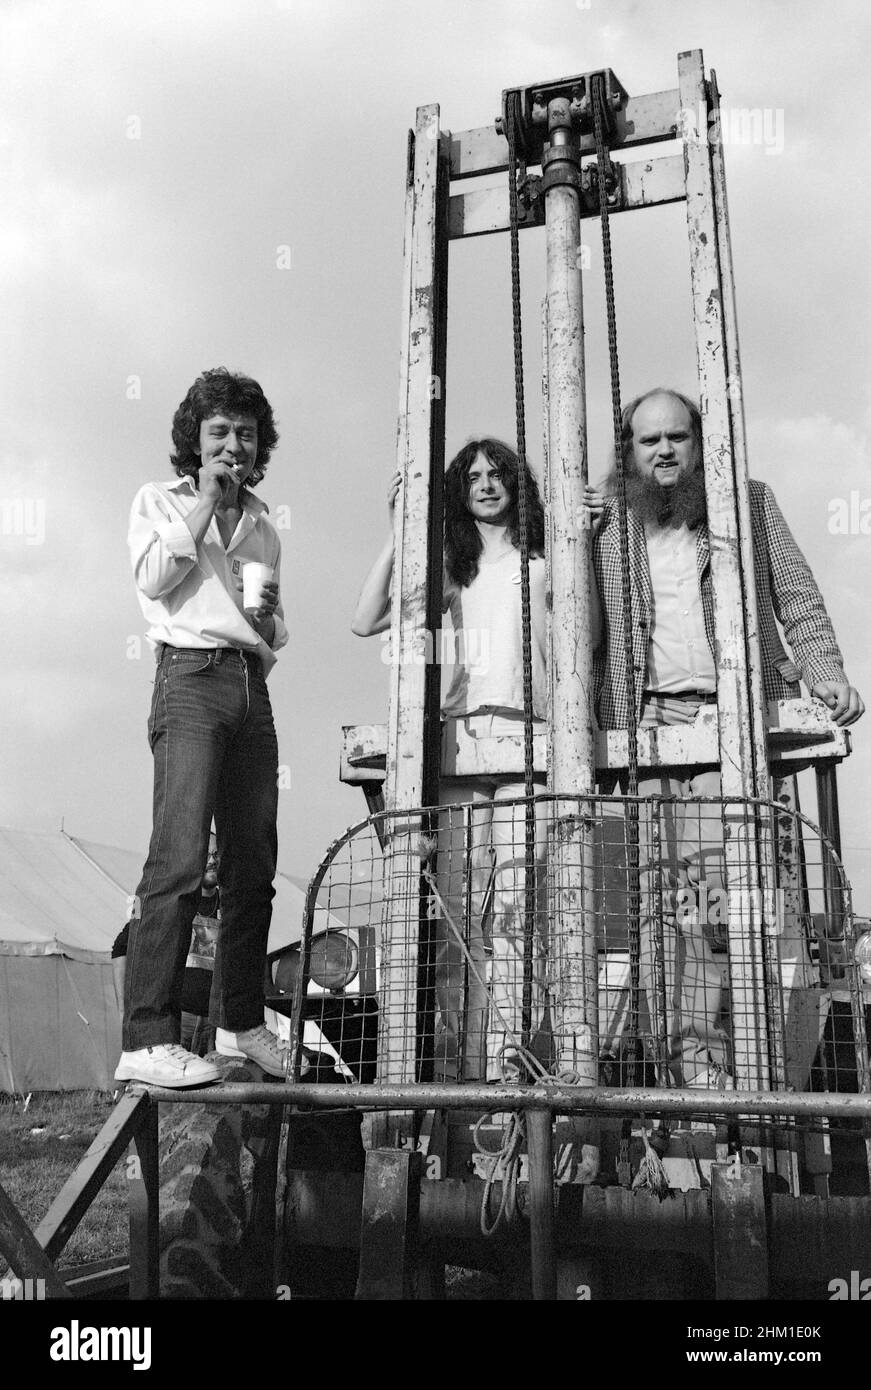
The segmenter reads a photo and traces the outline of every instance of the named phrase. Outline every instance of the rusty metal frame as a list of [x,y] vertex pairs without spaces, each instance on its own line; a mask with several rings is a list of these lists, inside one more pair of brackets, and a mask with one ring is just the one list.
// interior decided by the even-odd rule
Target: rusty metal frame
[[[767,727],[768,760],[776,775],[785,776],[822,763],[824,769],[847,757],[851,748],[849,731],[834,725],[824,707],[809,698],[773,702],[768,708]],[[715,706],[701,708],[694,726],[666,726],[638,733],[638,762],[642,767],[691,765],[716,766],[718,758],[718,720]],[[340,780],[350,784],[384,783],[385,773],[387,729],[384,724],[343,726],[340,760]],[[498,771],[523,772],[522,745],[516,736],[505,736],[491,740],[496,747],[496,761],[483,755],[479,744],[458,734],[456,744],[444,750],[452,775],[466,777]],[[627,761],[627,737],[624,730],[597,731],[595,755],[599,775],[624,769]],[[534,738],[534,763],[536,771],[547,771],[547,736],[541,733]]]
[[[527,1116],[529,1172],[520,1237],[528,1237],[534,1301],[551,1301],[557,1297],[557,1256],[564,1242],[560,1232],[564,1206],[595,1189],[561,1189],[558,1202],[553,1183],[552,1121],[556,1114],[599,1117],[644,1114],[745,1119],[752,1117],[850,1118],[871,1123],[871,1095],[788,1094],[568,1086],[446,1085],[348,1085],[337,1095],[334,1088],[317,1085],[243,1082],[181,1092],[150,1088],[151,1102],[282,1105],[300,1114],[310,1110],[353,1111],[374,1114],[420,1114],[425,1111],[523,1111]],[[352,1187],[348,1217],[355,1226],[358,1212],[360,1261],[357,1299],[402,1300],[412,1298],[423,1238],[437,1239],[456,1197],[456,1183],[422,1181],[419,1156],[406,1150],[376,1150],[367,1152],[365,1174],[314,1174],[306,1210],[316,1212],[319,1191],[336,1211],[331,1225],[341,1227],[345,1192],[336,1190],[337,1176]],[[746,1166],[732,1164],[712,1196],[708,1241],[712,1240],[717,1299],[741,1296],[732,1246],[736,1228],[767,1240],[766,1194],[760,1176],[746,1178]],[[754,1262],[753,1297],[766,1296],[769,1261],[763,1246]],[[853,1221],[868,1221],[868,1198],[852,1199]],[[667,1207],[657,1228],[666,1240],[673,1235],[674,1217]],[[801,1227],[803,1207],[788,1225]],[[621,1193],[632,1204],[645,1194]],[[706,1194],[679,1193],[684,1202]],[[479,1189],[472,1183],[473,1205]]]
[[131,1300],[158,1297],[158,1210],[159,1188],[157,1137],[157,1107],[147,1090],[125,1093],[64,1185],[35,1231],[31,1231],[0,1186],[0,1250],[19,1279],[43,1279],[49,1298],[67,1298],[72,1296],[63,1277],[55,1263],[104,1183],[132,1142],[136,1147],[137,1171],[129,1178],[130,1230],[129,1292]]
[[[726,304],[734,301],[729,265],[723,263],[722,246],[729,238],[724,208],[717,208],[707,113],[711,107],[700,50],[678,55],[681,109],[700,116],[685,122],[684,149],[692,290],[703,431],[703,450],[714,617],[720,771],[723,796],[766,796],[767,769],[756,764],[757,739],[765,723],[759,683],[751,684],[750,673],[760,670],[757,633],[748,630],[742,581],[752,586],[753,566],[746,563],[753,537],[741,530],[729,394],[730,368],[725,320]],[[729,919],[729,961],[731,994],[738,1023],[733,1041],[735,1077],[740,1087],[764,1090],[778,1075],[777,1065],[772,1071],[766,1016],[768,979],[759,904],[764,901],[758,853],[753,861],[746,845],[727,831],[725,849],[727,891],[732,884],[748,889],[742,910]],[[741,484],[746,488],[746,462]]]
[[657,1114],[732,1117],[837,1118],[871,1121],[871,1094],[807,1092],[713,1091],[676,1088],[671,1089],[584,1087],[556,1083],[546,1086],[494,1084],[349,1084],[340,1090],[316,1084],[268,1082],[239,1082],[177,1092],[155,1087],[148,1089],[153,1102],[289,1105],[303,1112],[307,1110],[352,1111],[429,1110],[469,1110],[497,1113],[504,1111],[544,1109],[553,1114],[593,1114],[600,1115]]
[[[447,313],[447,245],[448,145],[440,130],[438,105],[419,107],[410,142],[406,198],[405,257],[397,464],[404,483],[397,506],[390,634],[391,651],[385,803],[393,809],[436,802],[439,765],[439,666],[406,659],[429,634],[436,638],[440,628],[442,579],[441,500],[444,462],[444,407]],[[419,888],[418,828],[409,827],[407,833],[389,837],[384,847],[388,910],[385,926],[384,1000],[379,1027],[386,1028],[392,1012],[388,1001],[394,997],[402,1018],[415,1017],[407,1003],[414,992],[418,1010],[425,1008],[430,928],[426,913],[426,896]],[[378,1044],[381,1057],[390,1056],[388,1081],[413,1081],[426,1061],[419,1053],[417,1038],[409,1032],[401,1051]],[[393,931],[391,913],[402,910],[402,898],[417,891],[420,903],[420,938],[416,946],[402,940],[401,930]],[[386,1117],[370,1125],[366,1147],[394,1147],[409,1130],[408,1119]]]
[[[750,797],[702,796],[688,799],[700,806],[742,807],[746,817],[771,819],[780,842],[783,830],[779,823],[785,810],[799,834],[805,829],[826,850],[824,882],[826,909],[831,916],[840,901],[847,905],[837,914],[852,921],[850,890],[838,848],[829,834],[837,831],[837,814],[831,810],[826,825],[820,826],[800,810],[796,801],[786,794],[789,782],[779,782],[782,794],[780,800]],[[457,811],[466,816],[468,806],[460,803],[453,806],[409,808],[402,813],[386,810],[356,822],[333,841],[308,885],[303,924],[303,950],[311,930],[319,893],[333,863],[346,844],[370,827],[381,846],[390,839],[390,823],[398,821],[413,830],[437,812]],[[542,790],[533,800],[553,806],[556,820],[561,813],[576,817],[605,806],[624,807],[630,798],[613,794],[569,797]],[[858,1048],[858,1083],[861,1091],[871,1093],[871,1067],[866,1062],[868,1040],[864,1022],[863,1002],[855,968],[847,970]],[[800,845],[789,850],[785,887],[789,892],[798,889],[803,872],[804,848]],[[298,1052],[302,1042],[299,1020],[305,960],[297,978],[291,1046]],[[658,795],[634,798],[641,804],[650,804],[658,819],[662,807],[683,799]],[[503,807],[515,806],[524,802],[523,796],[501,801]],[[656,901],[662,905],[662,884],[654,886]],[[660,828],[657,819],[652,839],[659,844]],[[788,1077],[780,1083],[786,1090]]]
[[[798,767],[822,759],[826,742],[833,760],[847,755],[850,740],[840,731],[816,729],[820,710],[796,709],[790,739],[778,710],[767,730],[760,654],[738,331],[716,74],[706,80],[702,51],[678,54],[677,88],[632,99],[609,71],[609,149],[619,153],[668,141],[680,142],[680,153],[613,162],[618,181],[612,211],[686,201],[692,299],[704,433],[704,465],[710,518],[718,703],[692,731],[667,729],[639,739],[639,760],[652,765],[719,765],[724,794],[768,800],[773,759]],[[399,458],[407,480],[394,563],[393,662],[387,735],[385,805],[395,808],[438,801],[412,794],[429,777],[433,793],[438,745],[431,662],[408,670],[403,658],[423,631],[433,637],[441,624],[431,602],[441,589],[440,558],[431,522],[438,514],[437,481],[443,459],[444,343],[448,240],[509,229],[509,197],[505,184],[466,190],[464,180],[508,171],[504,92],[502,113],[493,127],[454,134],[440,130],[438,106],[418,108],[406,209],[406,318],[400,398]],[[776,1025],[775,997],[782,984],[758,905],[771,900],[773,820],[755,824],[756,848],[726,829],[726,881],[747,889],[744,909],[730,921],[730,985],[741,1023],[735,1042],[735,1078],[741,1088],[781,1087],[786,1073],[786,1044]],[[554,310],[550,303],[552,246],[579,234],[578,219],[592,213],[579,157],[593,154],[594,138],[585,128],[570,135],[577,148],[578,175],[571,188],[549,188],[547,179],[530,178],[521,226],[548,225],[548,300],[543,318],[546,479],[564,451],[552,406],[551,355]],[[526,120],[518,134],[525,168],[547,165],[547,135],[555,104],[589,107],[592,73],[516,88]],[[549,767],[551,791],[578,791],[579,755],[564,762],[556,754],[570,725],[575,746],[585,742],[569,701],[569,717],[556,719],[536,749],[535,768]],[[341,777],[365,783],[369,798],[379,778],[382,740],[374,726],[345,730]],[[480,749],[464,748],[459,738],[452,770],[463,775],[520,770],[520,748],[509,739],[487,753],[501,765],[480,767]],[[391,993],[419,984],[419,964],[408,952],[395,961],[387,930],[387,993],[381,1027],[387,1027]],[[415,872],[413,833],[386,847],[386,871],[408,893]],[[599,734],[585,764],[601,771],[627,765],[626,735]],[[554,556],[580,548],[548,509],[550,531],[547,553],[549,579],[556,579]],[[563,329],[578,330],[582,316],[580,289],[558,269],[553,283],[574,306]],[[554,602],[549,624],[549,680],[558,686],[553,627],[565,621],[565,605]],[[404,1062],[391,1059],[389,1082],[414,1076],[413,1040],[409,1038]],[[550,225],[556,197],[571,199],[574,219],[567,212],[556,231]],[[580,353],[580,425],[583,437],[583,352]],[[426,952],[427,925],[422,914],[420,950]],[[432,380],[440,384],[435,409]],[[586,1010],[579,1036],[587,1037]]]
[[[130,1140],[135,1141],[143,1167],[142,1209],[137,1240],[131,1223],[130,1299],[158,1297],[157,1204],[158,1200],[157,1123],[158,1104],[276,1104],[296,1112],[349,1110],[375,1113],[439,1111],[524,1111],[528,1115],[530,1168],[525,1206],[530,1218],[530,1249],[534,1299],[545,1302],[557,1297],[558,1220],[573,1190],[561,1191],[558,1204],[553,1186],[551,1119],[556,1115],[616,1116],[642,1114],[736,1117],[846,1118],[871,1123],[871,1095],[812,1093],[790,1094],[564,1086],[382,1085],[344,1087],[339,1095],[329,1086],[268,1082],[232,1083],[182,1091],[132,1085],[41,1222],[42,1245],[0,1187],[0,1249],[19,1279],[44,1279],[48,1297],[65,1299],[72,1295],[46,1252],[58,1255]],[[431,1189],[445,1187],[449,1208],[455,1184],[422,1184],[416,1155],[402,1151],[368,1153],[366,1175],[350,1175],[372,1198],[355,1206],[364,1216],[360,1229],[361,1275],[358,1297],[399,1299],[412,1297],[421,1226],[418,1205]],[[711,1203],[717,1297],[745,1297],[728,1252],[737,1225],[766,1237],[767,1221],[761,1184],[747,1192],[747,1169],[731,1165],[729,1173],[717,1174]],[[803,1229],[804,1210],[782,1208],[789,1198],[781,1197],[779,1223],[790,1240]],[[763,1298],[768,1265],[763,1250],[759,1251],[752,1296]],[[866,1218],[867,1199],[849,1199],[852,1225]],[[378,1250],[397,1252],[397,1260],[372,1264]],[[624,1208],[635,1194],[616,1192]],[[741,1190],[723,1184],[737,1174]],[[705,1194],[678,1194],[686,1203]],[[439,1213],[428,1202],[430,1224]]]
[[[777,1170],[797,1193],[800,1175],[796,1160],[796,1145],[801,1129],[798,1120],[808,1114],[833,1117],[837,1114],[831,1105],[840,1099],[838,1095],[828,1098],[817,1093],[809,1093],[810,1111],[806,1102],[790,1109],[791,1100],[784,1087],[776,1092],[765,1092],[771,1099],[766,1123],[747,1128],[745,1115],[745,1144],[754,1148],[767,1147],[775,1157]],[[333,861],[342,857],[345,845],[361,832],[371,831],[377,860],[376,839],[382,841],[390,837],[390,821],[398,819],[415,826],[426,819],[427,808],[412,808],[401,814],[386,812],[376,819],[381,827],[380,834],[373,820],[362,820],[336,841],[313,879],[309,895],[309,911],[313,907]],[[831,866],[826,879],[831,896],[839,887],[838,901],[845,925],[850,921],[849,891],[843,873],[843,868],[832,844],[814,823],[798,810],[789,809],[792,839],[801,847],[801,831],[804,826],[825,849],[825,862]],[[866,1096],[871,1090],[866,1072],[864,1013],[861,1000],[853,999],[853,1015],[858,1055],[857,1066],[859,1091]],[[778,825],[787,807],[783,802],[763,802],[754,798],[727,798],[730,807],[740,803],[744,806],[748,823],[752,822],[751,812],[763,811]],[[578,805],[565,810],[566,797],[543,792],[535,800],[552,805],[563,814],[579,814],[586,798],[576,798]],[[422,1109],[441,1106],[442,1089],[430,1084],[420,1088]],[[472,1085],[460,1088],[471,1109],[478,1105],[482,1095],[491,1097],[495,1094],[489,1087],[482,1093]],[[582,1102],[572,1107],[572,1113],[584,1117],[576,1122],[590,1130],[594,1129],[593,1112],[585,1116]],[[819,1134],[804,1130],[805,1145],[813,1148],[820,1139],[825,1140],[824,1125],[816,1125],[814,1129],[824,1131]],[[589,799],[590,803],[623,806],[627,798],[611,796],[597,796]],[[777,970],[779,989],[782,966],[779,938],[773,944],[772,966]],[[725,799],[714,797],[692,798],[694,803],[720,805]],[[641,799],[654,803],[654,810],[674,799],[657,797]],[[768,922],[768,930],[778,932],[779,914]],[[791,1078],[790,1083],[802,1087],[801,1072]],[[357,1106],[357,1092],[347,1091],[347,1098]],[[784,1126],[781,1118],[786,1115],[791,1115],[792,1123]],[[738,1117],[735,1103],[730,1101],[727,1108]],[[781,987],[791,987],[791,978],[785,976]],[[368,1098],[378,1093],[367,1088],[362,1094]],[[466,815],[469,808],[461,806],[454,809]],[[787,891],[794,880],[787,872]],[[795,860],[796,850],[793,846],[789,860]],[[716,1099],[709,1109],[717,1111]],[[441,813],[449,812],[450,808],[441,807]],[[333,1091],[332,1104],[338,1099]],[[855,982],[850,975],[851,989]],[[801,923],[796,930],[801,934]]]

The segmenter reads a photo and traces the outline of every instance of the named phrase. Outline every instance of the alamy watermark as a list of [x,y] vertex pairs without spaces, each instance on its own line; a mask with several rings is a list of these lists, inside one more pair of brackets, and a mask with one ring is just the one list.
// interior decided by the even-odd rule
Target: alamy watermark
[[382,634],[381,662],[386,665],[420,666],[436,664],[443,665],[458,664],[483,672],[488,668],[490,657],[490,633],[488,629],[465,629],[456,631],[452,628],[442,628],[435,634],[427,630],[419,629],[406,638],[401,644],[394,644],[390,630]]
[[858,489],[852,489],[848,498],[835,497],[828,502],[828,532],[834,535],[871,535],[871,497],[862,497]]
[[752,920],[761,920],[765,926],[773,928],[785,919],[785,889],[762,890],[757,887],[727,889],[719,884],[701,880],[697,887],[681,887],[675,890],[672,898],[675,921],[680,926],[705,925],[726,930],[731,922],[747,923]]
[[783,153],[785,114],[783,108],[747,108],[720,106],[719,111],[710,111],[701,101],[696,108],[683,108],[679,111],[676,134],[688,142],[731,145],[762,146],[767,155]]
[[72,1319],[69,1326],[56,1326],[51,1331],[50,1358],[54,1361],[132,1362],[134,1370],[148,1370],[151,1365],[151,1327],[122,1327],[81,1325],[78,1319]]
[[46,1297],[46,1284],[44,1279],[40,1278],[35,1279],[29,1278],[23,1280],[11,1275],[7,1275],[0,1279],[0,1301],[44,1301]]
[[832,1279],[828,1284],[829,1301],[871,1301],[871,1277],[862,1277],[860,1271],[854,1269],[850,1271],[849,1279],[841,1277]]
[[18,497],[0,498],[0,535],[22,537],[27,545],[42,545],[45,540],[45,527],[46,507],[44,498]]

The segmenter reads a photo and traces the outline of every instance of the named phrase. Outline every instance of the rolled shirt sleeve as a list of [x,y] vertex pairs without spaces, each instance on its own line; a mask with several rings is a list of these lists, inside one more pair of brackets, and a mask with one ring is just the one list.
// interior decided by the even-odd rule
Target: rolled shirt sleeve
[[131,510],[128,542],[135,581],[138,589],[150,599],[159,600],[176,588],[198,562],[196,544],[185,520],[170,517],[164,497],[150,484],[146,484],[136,495]]

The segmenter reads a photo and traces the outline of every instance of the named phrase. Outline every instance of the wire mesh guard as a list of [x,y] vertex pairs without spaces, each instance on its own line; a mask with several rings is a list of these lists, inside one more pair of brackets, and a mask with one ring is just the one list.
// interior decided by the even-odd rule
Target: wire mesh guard
[[[535,796],[529,819],[524,798],[500,799],[372,816],[334,843],[309,886],[294,1033],[300,1039],[302,1017],[330,1041],[348,1077],[365,1081],[536,1081],[551,1076],[590,1085],[861,1091],[870,1090],[863,983],[857,968],[849,886],[835,851],[808,818],[775,802],[717,798]],[[327,946],[335,932],[356,955],[357,976],[349,989],[330,983]]]

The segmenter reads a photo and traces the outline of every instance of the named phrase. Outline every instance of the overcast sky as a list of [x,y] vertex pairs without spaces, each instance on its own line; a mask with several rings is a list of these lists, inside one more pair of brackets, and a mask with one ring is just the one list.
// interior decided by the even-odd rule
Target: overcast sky
[[[379,642],[353,638],[348,627],[359,584],[386,528],[385,491],[394,463],[406,133],[418,104],[439,101],[443,127],[459,130],[492,123],[504,87],[610,65],[631,95],[675,87],[677,52],[701,46],[728,105],[766,110],[769,140],[726,148],[751,471],[771,483],[824,592],[853,679],[871,705],[870,542],[856,523],[871,492],[867,445],[869,184],[862,171],[868,132],[869,5],[863,0],[644,0],[443,0],[136,0],[126,3],[5,3],[0,15],[2,375],[6,403],[0,460],[4,650],[0,687],[4,715],[0,823],[74,834],[144,852],[150,828],[151,768],[145,733],[152,668],[124,542],[130,501],[143,480],[169,477],[169,430],[174,409],[199,371],[222,363],[258,377],[276,409],[282,437],[260,493],[285,521],[283,591],[292,638],[270,680],[286,783],[280,800],[280,868],[307,878],[333,838],[365,811],[361,794],[337,783],[340,725],[384,719],[387,681]],[[617,218],[613,230],[624,396],[664,381],[695,389],[685,214],[681,205]],[[452,246],[447,457],[471,434],[513,435],[508,239],[498,236]],[[845,858],[863,911],[871,911],[871,716],[856,728],[856,752],[840,773]],[[606,471],[609,409],[598,239],[585,223],[591,254],[585,294],[592,473]],[[543,232],[523,235],[530,459],[539,464],[538,309],[544,284]],[[853,530],[832,533],[833,500],[854,495]]]

